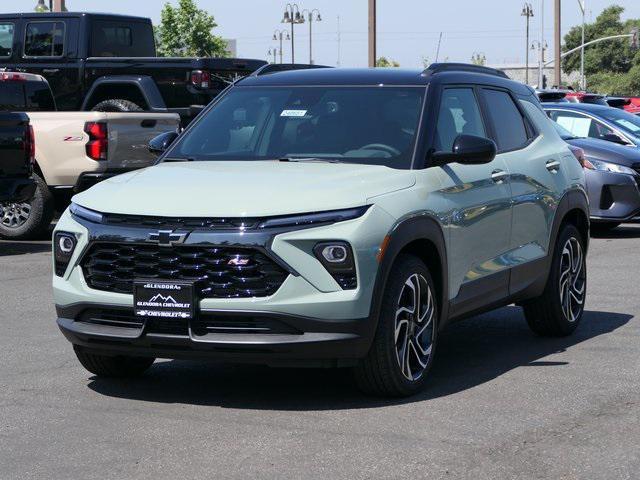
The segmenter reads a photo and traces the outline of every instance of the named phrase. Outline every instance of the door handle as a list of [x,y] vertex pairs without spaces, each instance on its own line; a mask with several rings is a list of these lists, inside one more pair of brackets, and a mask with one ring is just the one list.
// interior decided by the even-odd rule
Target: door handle
[[43,69],[42,72],[48,74],[54,74],[59,72],[61,70],[57,68],[52,68],[50,69]]
[[545,167],[546,165],[547,170],[551,172],[552,173],[557,173],[559,170],[560,166],[560,162],[556,160],[550,160],[548,161],[547,161]]
[[494,170],[491,174],[491,179],[496,183],[501,183],[505,180],[508,175],[505,171],[497,169],[498,170]]

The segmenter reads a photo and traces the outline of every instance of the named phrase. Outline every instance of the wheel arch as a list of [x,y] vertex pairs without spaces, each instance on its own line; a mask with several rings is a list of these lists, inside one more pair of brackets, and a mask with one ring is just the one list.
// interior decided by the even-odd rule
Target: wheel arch
[[98,78],[92,85],[85,97],[82,105],[81,110],[85,111],[89,110],[102,101],[112,99],[122,99],[131,101],[139,105],[145,110],[150,111],[166,111],[167,108],[160,92],[154,80],[148,76],[126,76],[106,76]]
[[398,221],[390,231],[385,240],[384,247],[381,251],[380,267],[375,282],[371,313],[376,329],[383,296],[391,269],[399,256],[403,254],[410,254],[419,258],[425,263],[433,278],[438,296],[438,303],[440,308],[439,323],[439,330],[447,323],[448,313],[448,273],[446,247],[443,230],[439,221],[433,216],[427,213],[421,213],[409,216]]

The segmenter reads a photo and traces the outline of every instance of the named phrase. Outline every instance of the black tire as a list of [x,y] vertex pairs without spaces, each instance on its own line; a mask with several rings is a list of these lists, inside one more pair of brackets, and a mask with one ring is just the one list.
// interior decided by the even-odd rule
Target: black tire
[[[30,210],[28,216],[24,222],[19,224],[12,224],[9,218],[0,214],[0,238],[16,240],[26,240],[40,237],[49,227],[54,216],[55,207],[53,197],[45,181],[38,175],[34,173],[33,177],[36,183],[36,190],[33,196],[30,200],[21,203],[20,206],[27,206]],[[4,204],[5,208],[9,204]]]
[[116,356],[108,356],[96,354],[88,352],[81,347],[74,345],[74,351],[78,359],[84,368],[90,372],[100,377],[117,378],[134,377],[142,375],[154,362],[156,358],[144,357]]
[[[524,314],[528,324],[532,331],[539,335],[556,337],[569,335],[574,332],[579,324],[583,314],[586,297],[587,278],[584,242],[581,234],[575,226],[567,223],[561,230],[557,238],[551,268],[543,294],[536,299],[526,302],[523,306]],[[581,249],[580,264],[580,273],[574,273],[572,266],[567,282],[569,290],[578,284],[577,290],[582,290],[581,303],[576,300],[574,308],[571,301],[568,309],[563,307],[562,298],[576,298],[581,295],[572,296],[568,289],[562,288],[564,293],[560,292],[564,276],[561,271],[565,269],[567,254],[565,248],[568,242],[577,242]]]
[[[436,346],[439,309],[436,290],[428,269],[420,259],[411,255],[400,255],[392,267],[383,296],[376,334],[368,354],[353,370],[355,382],[362,391],[368,394],[389,397],[403,397],[413,395],[422,389],[432,365]],[[420,275],[426,283],[432,303],[422,310],[428,312],[422,324],[414,322],[413,331],[420,331],[421,325],[426,327],[430,323],[430,330],[424,333],[430,336],[430,347],[423,349],[430,351],[429,356],[423,359],[426,366],[419,362],[420,374],[416,379],[410,380],[405,373],[405,368],[401,367],[401,353],[397,351],[396,324],[399,307],[406,292],[405,287],[412,278]],[[417,334],[413,339],[414,344],[404,342],[405,349],[416,362],[419,354],[415,342],[420,340]],[[406,332],[411,331],[409,318]],[[427,347],[427,343],[423,342],[423,347]]]
[[144,110],[139,105],[131,101],[123,99],[108,99],[110,100],[105,100],[95,105],[92,109],[92,111],[107,112],[138,112]]

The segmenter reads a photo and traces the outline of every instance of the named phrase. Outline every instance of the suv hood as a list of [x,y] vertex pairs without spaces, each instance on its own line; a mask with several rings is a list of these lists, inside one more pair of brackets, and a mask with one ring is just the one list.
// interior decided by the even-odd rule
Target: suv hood
[[73,202],[98,212],[156,216],[224,217],[269,216],[333,210],[364,205],[370,197],[412,187],[416,181],[414,171],[391,169],[384,166],[318,162],[243,161],[195,161],[197,162],[164,163],[111,178],[74,197]]

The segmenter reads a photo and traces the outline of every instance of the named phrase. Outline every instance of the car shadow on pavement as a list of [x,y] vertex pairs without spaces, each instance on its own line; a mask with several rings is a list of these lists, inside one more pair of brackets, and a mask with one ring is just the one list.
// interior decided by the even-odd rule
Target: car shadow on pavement
[[284,411],[305,411],[370,408],[422,401],[454,394],[488,382],[513,369],[520,367],[547,368],[560,368],[570,362],[546,360],[547,356],[566,351],[575,345],[614,331],[629,322],[634,316],[619,313],[587,311],[579,328],[572,336],[561,338],[539,338],[529,331],[520,308],[508,307],[452,325],[441,335],[436,359],[431,375],[430,383],[423,393],[406,399],[379,399],[365,396],[356,389],[347,369],[284,369],[242,365],[223,365],[174,360],[157,362],[141,379],[129,380],[91,378],[88,387],[105,396],[152,402],[220,406],[226,408]]
[[36,240],[32,241],[8,241],[0,240],[0,258],[4,256],[19,255],[44,252],[51,252],[51,241]]

